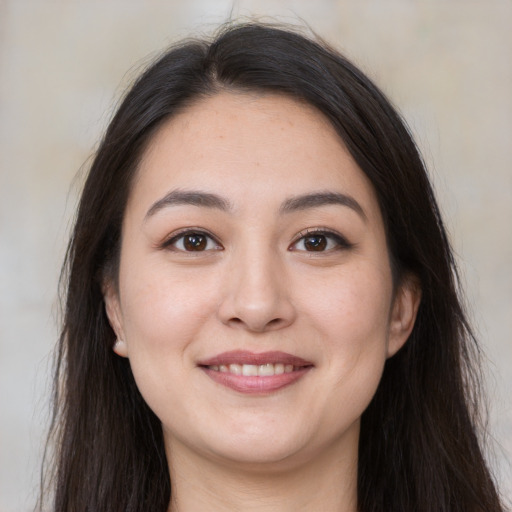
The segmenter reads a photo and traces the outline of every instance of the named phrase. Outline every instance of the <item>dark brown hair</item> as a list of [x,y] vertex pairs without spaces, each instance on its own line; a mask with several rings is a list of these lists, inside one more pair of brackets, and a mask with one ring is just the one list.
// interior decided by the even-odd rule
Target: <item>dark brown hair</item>
[[251,23],[224,27],[212,41],[191,40],[170,48],[139,77],[120,105],[97,152],[86,180],[62,276],[67,286],[63,326],[58,350],[51,438],[54,448],[54,462],[50,477],[54,512],[166,512],[170,498],[170,483],[160,422],[143,400],[135,384],[128,360],[116,356],[112,350],[115,336],[106,317],[101,287],[106,275],[115,279],[120,248],[121,226],[131,184],[143,152],[162,123],[199,98],[227,90],[280,93],[313,105],[327,118],[375,189],[386,228],[395,284],[406,273],[413,273],[421,283],[422,299],[414,329],[404,348],[387,362],[377,393],[362,417],[358,475],[358,505],[360,512],[434,512],[502,511],[499,497],[481,450],[480,438],[478,349],[460,302],[455,262],[422,159],[403,121],[379,89],[353,64],[325,44],[288,29]]

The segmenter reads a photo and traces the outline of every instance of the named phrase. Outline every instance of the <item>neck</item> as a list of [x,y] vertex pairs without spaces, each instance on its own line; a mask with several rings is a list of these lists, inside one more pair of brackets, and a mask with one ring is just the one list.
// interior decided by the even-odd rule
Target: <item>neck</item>
[[357,512],[357,438],[350,443],[343,443],[345,450],[337,446],[329,446],[313,459],[297,464],[263,464],[253,465],[228,463],[201,456],[173,439],[167,449],[170,468],[172,496],[169,512],[193,512],[205,510],[212,512],[242,511],[247,512],[299,512],[315,510],[326,512]]

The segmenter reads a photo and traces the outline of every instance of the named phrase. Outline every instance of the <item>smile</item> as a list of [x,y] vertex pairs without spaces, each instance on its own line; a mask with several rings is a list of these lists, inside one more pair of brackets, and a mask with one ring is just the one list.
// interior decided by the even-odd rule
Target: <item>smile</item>
[[314,367],[312,363],[292,355],[281,352],[254,353],[246,351],[230,351],[201,362],[198,366],[213,380],[217,383],[239,392],[251,394],[266,394],[283,388],[296,382],[304,376]]
[[278,375],[285,373],[290,373],[301,368],[302,367],[295,367],[291,364],[275,363],[277,364],[268,363],[261,365],[240,364],[220,365],[214,365],[208,366],[208,369],[225,373],[230,373],[236,375],[265,377],[269,376]]

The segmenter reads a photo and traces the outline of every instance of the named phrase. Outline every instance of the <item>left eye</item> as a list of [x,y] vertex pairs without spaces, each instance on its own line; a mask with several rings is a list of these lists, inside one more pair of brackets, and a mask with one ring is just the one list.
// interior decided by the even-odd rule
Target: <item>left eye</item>
[[293,244],[290,248],[290,250],[294,250],[312,252],[323,252],[344,247],[348,247],[350,245],[341,237],[333,233],[313,232],[302,237]]
[[185,252],[202,252],[210,250],[221,249],[220,245],[210,236],[205,233],[199,232],[194,232],[190,232],[182,233],[174,237],[167,242],[166,246],[171,247],[177,250]]

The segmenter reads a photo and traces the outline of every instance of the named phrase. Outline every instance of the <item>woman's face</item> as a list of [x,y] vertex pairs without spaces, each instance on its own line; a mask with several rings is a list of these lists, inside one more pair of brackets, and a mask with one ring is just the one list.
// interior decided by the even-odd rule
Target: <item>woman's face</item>
[[107,312],[120,341],[115,352],[129,358],[134,377],[145,400],[161,421],[169,453],[191,453],[214,460],[259,463],[289,463],[311,459],[329,451],[357,449],[360,417],[376,390],[386,359],[400,348],[411,331],[418,299],[415,289],[408,281],[394,293],[383,223],[373,188],[326,119],[314,109],[287,97],[224,93],[201,100],[165,124],[155,136],[142,161],[130,195],[124,219],[118,287],[108,282],[105,287]]

